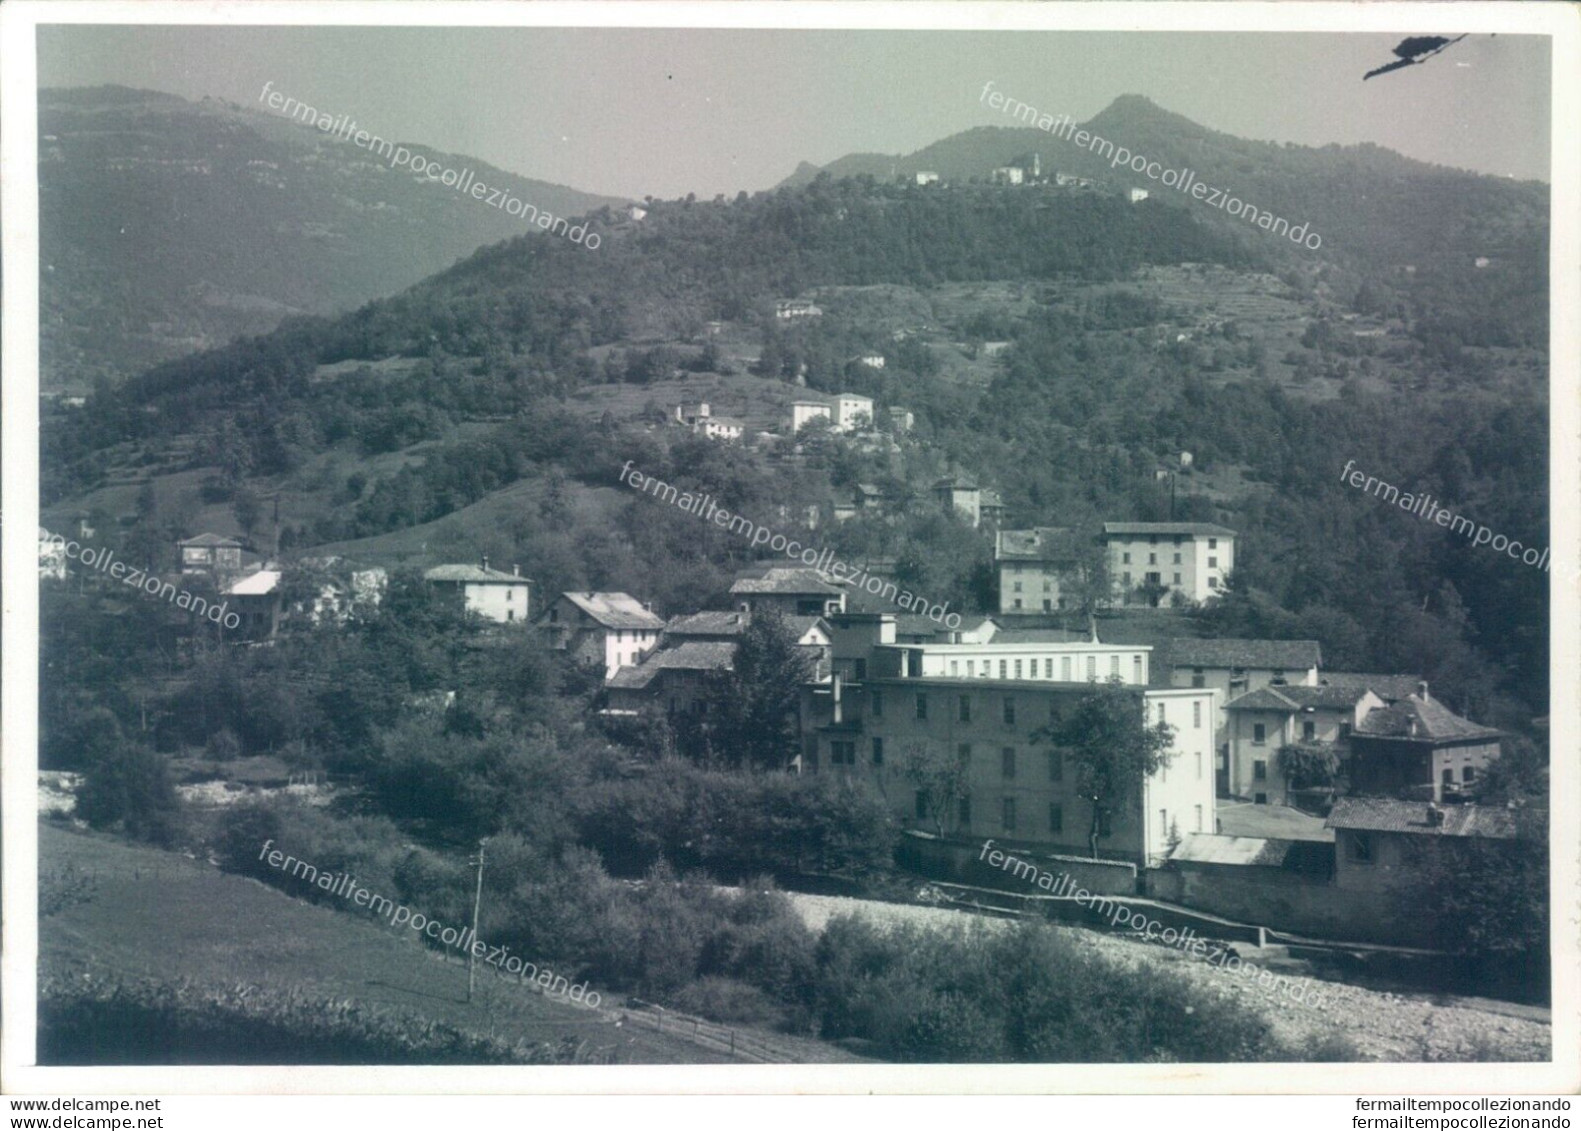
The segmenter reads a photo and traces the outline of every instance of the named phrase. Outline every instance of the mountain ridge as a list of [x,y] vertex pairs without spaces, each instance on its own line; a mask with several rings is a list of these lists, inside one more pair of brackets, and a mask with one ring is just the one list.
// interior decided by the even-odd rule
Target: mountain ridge
[[[398,292],[486,245],[522,233],[528,222],[480,201],[390,170],[380,158],[289,118],[218,99],[190,100],[162,92],[110,85],[40,90],[41,389],[83,392],[99,379],[119,380],[166,359],[272,329],[291,314],[334,314]],[[476,177],[554,215],[570,217],[624,201],[513,174],[473,157],[406,143],[408,151],[473,171]]]
[[[1099,134],[1119,145],[1121,139],[1103,134],[1104,129],[1120,133],[1173,131],[1177,147],[1181,139],[1233,143],[1245,147],[1263,147],[1272,152],[1298,151],[1329,154],[1384,155],[1415,172],[1451,172],[1501,183],[1548,186],[1545,181],[1515,180],[1419,160],[1371,142],[1314,146],[1249,139],[1207,127],[1186,116],[1164,108],[1143,94],[1122,94],[1076,128]],[[956,132],[909,153],[856,153],[844,155],[822,165],[804,160],[774,187],[793,187],[809,183],[819,174],[885,176],[884,166],[893,166],[896,174],[930,171],[959,177],[969,174],[932,167],[960,159],[956,151],[961,140],[1001,130],[999,136],[1014,135],[1014,140],[995,147],[1007,151],[999,165],[1014,159],[1016,144],[1035,142],[1078,149],[1072,142],[1035,127],[984,123]],[[1039,113],[1059,120],[1059,114],[1039,107]],[[986,175],[992,165],[972,171],[977,175]]]

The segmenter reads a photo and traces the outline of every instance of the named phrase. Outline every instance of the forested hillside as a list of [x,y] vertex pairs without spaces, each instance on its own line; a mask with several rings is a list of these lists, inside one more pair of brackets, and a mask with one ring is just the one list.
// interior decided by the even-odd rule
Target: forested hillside
[[[162,360],[272,329],[291,314],[340,312],[404,288],[483,246],[526,230],[526,221],[389,166],[385,158],[266,108],[206,99],[197,104],[172,95],[113,86],[39,91],[42,348],[41,388],[85,393],[99,379],[120,379]],[[475,159],[407,146],[452,168],[472,168],[476,177],[560,217],[612,203],[611,199],[513,175]],[[333,117],[357,110],[336,106]]]
[[[908,155],[861,154],[840,158],[822,169],[835,177],[870,176],[884,181],[929,170],[958,183],[987,180],[992,169],[1038,153],[1043,170],[1088,177],[1109,188],[1137,187],[1293,264],[1318,259],[1369,275],[1368,303],[1409,312],[1424,337],[1448,345],[1543,346],[1547,336],[1547,185],[1505,180],[1418,162],[1373,144],[1314,147],[1253,141],[1205,128],[1138,95],[1117,99],[1079,128],[1208,184],[1321,235],[1319,256],[1253,228],[1246,221],[1113,163],[1102,151],[1079,146],[1069,137],[1019,125],[1016,116],[982,107],[984,115],[1003,123],[967,130]],[[821,171],[805,162],[784,184],[807,185]],[[1063,108],[1043,105],[1037,109],[1057,117]]]
[[[490,247],[410,290],[337,319],[298,319],[275,333],[162,365],[46,423],[45,503],[122,516],[128,529],[228,524],[271,553],[327,544],[353,556],[410,530],[413,557],[461,561],[479,550],[522,565],[544,588],[627,588],[671,614],[718,596],[751,549],[630,495],[615,479],[623,461],[789,530],[819,506],[818,542],[895,561],[895,573],[964,612],[991,607],[991,540],[939,511],[928,489],[936,476],[959,468],[1002,492],[1013,527],[1169,518],[1170,487],[1154,473],[1193,452],[1192,470],[1176,474],[1175,516],[1223,522],[1242,532],[1232,596],[1202,621],[1202,630],[1319,638],[1331,668],[1424,673],[1449,701],[1491,723],[1521,727],[1546,711],[1546,576],[1340,483],[1346,460],[1533,546],[1547,544],[1547,362],[1528,312],[1514,317],[1508,278],[1478,269],[1430,298],[1358,257],[1290,256],[1262,233],[1206,223],[1166,193],[1135,205],[1109,192],[820,180],[736,200],[655,202],[641,222],[604,210],[590,222],[606,238],[596,252],[537,234]],[[790,395],[851,389],[915,412],[916,429],[889,446],[833,436],[803,437],[802,445],[719,446],[663,426],[675,388],[688,400],[731,397],[770,420]],[[829,503],[858,482],[880,483],[891,500],[889,515],[828,525]],[[177,483],[202,483],[199,498],[131,508],[130,485],[152,470],[167,501]],[[794,326],[774,318],[775,299],[813,296],[826,314]],[[1337,246],[1364,242],[1371,219],[1333,213]],[[1486,179],[1454,174],[1443,191],[1474,202]],[[1543,245],[1541,225],[1515,230],[1510,246]],[[137,543],[154,563],[163,541],[146,533]],[[876,350],[887,356],[882,370],[852,361]],[[279,517],[260,518],[260,501],[273,497]]]

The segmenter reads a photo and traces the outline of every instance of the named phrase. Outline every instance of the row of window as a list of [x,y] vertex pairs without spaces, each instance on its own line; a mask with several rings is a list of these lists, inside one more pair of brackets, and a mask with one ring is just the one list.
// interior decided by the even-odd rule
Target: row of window
[[[1184,544],[1185,539],[1184,535],[1177,534],[1169,536],[1173,545],[1179,546]],[[1157,545],[1161,535],[1151,534],[1147,536],[1149,545]],[[1210,537],[1208,540],[1208,549],[1217,549],[1217,537]]]
[[[1007,834],[1018,832],[1017,797],[1002,797],[1000,801],[1000,831]],[[1055,802],[1047,806],[1047,831],[1051,836],[1064,833],[1063,804]],[[966,795],[957,800],[957,824],[960,829],[969,829],[972,824],[971,795]],[[930,821],[932,817],[927,791],[917,791],[915,795],[915,816],[918,821]],[[1167,840],[1170,833],[1168,811],[1159,809],[1160,841]],[[1112,824],[1108,814],[1100,814],[1098,832],[1099,837],[1112,836]],[[1194,832],[1204,832],[1204,808],[1199,804],[1194,806]]]
[[[837,766],[854,766],[857,761],[855,740],[835,740],[830,742],[830,763]],[[1046,751],[1047,780],[1052,783],[1064,782],[1064,753],[1059,750]],[[1006,746],[1000,749],[1001,776],[1006,780],[1013,780],[1017,777],[1018,753],[1015,747]],[[885,765],[885,744],[883,736],[873,736],[870,740],[870,764],[879,767]],[[958,760],[964,765],[970,765],[973,752],[971,743],[959,743],[956,751]],[[1203,753],[1198,750],[1195,755],[1196,779],[1202,780],[1204,769]],[[1258,766],[1266,766],[1259,761]]]
[[[1003,797],[1000,803],[1000,831],[1007,833],[1017,832],[1017,797]],[[1059,803],[1049,803],[1047,817],[1048,833],[1060,835],[1064,831],[1063,806]],[[972,808],[970,794],[957,799],[957,825],[962,831],[972,826]],[[915,816],[920,821],[932,820],[928,794],[924,791],[917,791],[915,802]],[[1100,815],[1099,836],[1106,837],[1112,835],[1111,823],[1107,815]]]
[[[1218,561],[1216,556],[1208,556],[1208,569],[1218,569]],[[1124,552],[1122,556],[1122,565],[1128,565],[1132,564],[1130,552]],[[1156,553],[1149,553],[1147,565],[1158,565]],[[1181,553],[1175,553],[1171,564],[1182,565],[1182,557]],[[1019,582],[1015,588],[1019,591]],[[1179,576],[1177,573],[1177,584]]]
[[[1258,723],[1253,725],[1253,734],[1252,741],[1253,745],[1265,745],[1267,737],[1265,724]],[[1303,720],[1302,725],[1302,741],[1314,741],[1316,737],[1316,723],[1311,720]]]
[[[838,740],[830,742],[830,764],[854,766],[856,762],[856,745],[854,741]],[[1062,751],[1052,750],[1047,753],[1048,781],[1061,783],[1064,779],[1064,756]],[[1017,776],[1017,750],[1013,747],[1002,747],[1001,752],[1001,775],[1009,781]],[[870,739],[870,758],[872,766],[883,766],[885,749],[883,736],[875,736]],[[957,745],[957,755],[962,764],[969,764],[972,756],[972,746],[968,742]]]
[[[960,694],[957,699],[956,720],[965,723],[971,722],[973,717],[972,696],[968,694]],[[1005,695],[1001,704],[1001,718],[1006,725],[1015,725],[1017,716],[1015,696]],[[915,695],[915,719],[925,722],[929,717],[929,693],[920,692]],[[1192,727],[1199,730],[1204,723],[1201,700],[1192,700]],[[873,718],[883,718],[883,693],[874,689],[871,697]],[[1160,700],[1158,704],[1157,722],[1167,724],[1167,702]],[[1263,743],[1264,726],[1258,723],[1255,728],[1255,743]],[[1058,702],[1050,702],[1050,721],[1057,721]],[[1304,728],[1310,728],[1313,724],[1305,723]]]
[[[1029,659],[997,659],[997,679],[1055,680],[1055,657],[1043,657],[1041,668],[1037,656]],[[993,678],[995,661],[988,659],[978,660],[952,658],[949,662],[949,677],[954,678]],[[1072,682],[1078,669],[1077,661],[1084,661],[1085,678],[1089,681],[1098,679],[1098,656],[1076,657],[1067,655],[1060,657],[1059,679],[1064,682]],[[1143,684],[1143,663],[1141,655],[1132,655],[1132,684]],[[1111,653],[1107,670],[1110,676],[1121,676],[1121,655]]]

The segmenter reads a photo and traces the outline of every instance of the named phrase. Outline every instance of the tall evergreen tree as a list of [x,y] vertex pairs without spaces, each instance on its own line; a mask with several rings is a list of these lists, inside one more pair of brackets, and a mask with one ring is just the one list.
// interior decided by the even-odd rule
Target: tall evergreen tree
[[730,763],[764,769],[784,769],[797,754],[798,704],[801,686],[815,676],[813,659],[796,643],[796,636],[783,617],[771,611],[755,612],[737,647],[731,672],[725,680],[720,722],[715,729],[715,745]]

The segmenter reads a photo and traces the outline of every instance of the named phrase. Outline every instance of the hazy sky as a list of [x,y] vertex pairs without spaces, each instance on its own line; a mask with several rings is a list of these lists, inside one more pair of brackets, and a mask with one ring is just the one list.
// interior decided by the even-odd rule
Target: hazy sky
[[1011,123],[978,101],[984,81],[1048,112],[1089,119],[1119,94],[1139,93],[1208,127],[1244,137],[1316,145],[1372,141],[1419,159],[1499,175],[1549,179],[1549,40],[1530,36],[1472,36],[1427,63],[1362,83],[1362,73],[1391,59],[1400,35],[1194,33],[709,31],[679,30],[222,28],[54,26],[39,29],[39,77],[46,87],[116,83],[197,98],[208,94],[257,107],[264,83],[334,115],[348,114],[373,133],[481,158],[510,171],[609,195],[702,196],[771,187],[804,160],[821,164],[850,152],[907,153],[973,125]]

